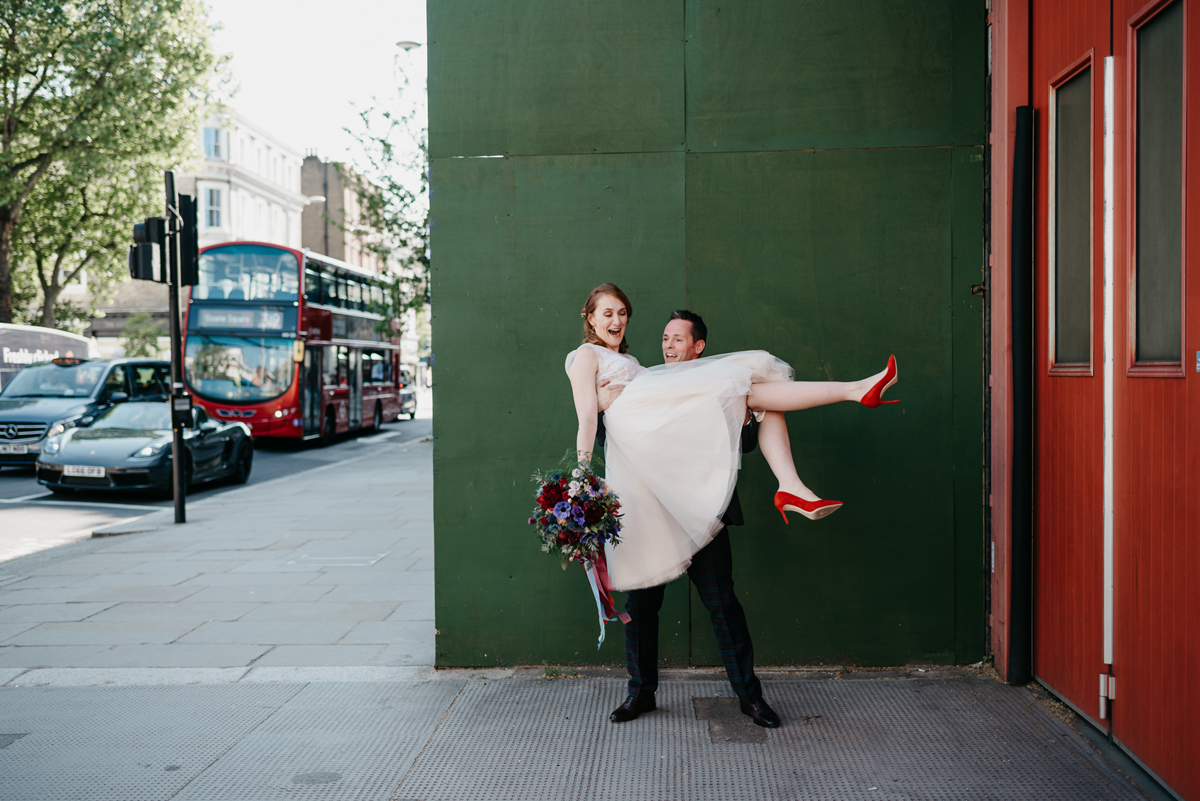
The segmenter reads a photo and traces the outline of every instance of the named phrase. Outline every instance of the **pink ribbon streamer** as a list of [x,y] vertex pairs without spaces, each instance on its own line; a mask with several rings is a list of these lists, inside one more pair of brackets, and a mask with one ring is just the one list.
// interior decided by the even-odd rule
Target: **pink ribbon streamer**
[[605,640],[605,624],[614,620],[619,620],[624,624],[630,623],[631,618],[627,613],[616,610],[612,597],[612,584],[608,573],[605,555],[602,550],[591,563],[585,565],[585,572],[596,602],[600,625],[600,632],[597,649],[599,650]]

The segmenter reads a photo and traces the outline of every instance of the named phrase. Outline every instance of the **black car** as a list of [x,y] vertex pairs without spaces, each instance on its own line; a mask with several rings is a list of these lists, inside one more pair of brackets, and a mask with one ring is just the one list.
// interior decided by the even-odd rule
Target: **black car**
[[[170,494],[172,485],[172,447],[171,414],[168,402],[153,400],[123,402],[101,413],[86,426],[78,426],[48,438],[37,462],[37,481],[55,492],[68,492],[78,489],[99,490],[139,490]],[[235,483],[245,483],[250,475],[254,451],[250,429],[241,422],[225,422],[209,419],[202,408],[193,408],[193,426],[184,432],[186,485],[223,478]]]
[[91,360],[75,358],[61,358],[53,361],[31,365],[16,373],[0,392],[0,466],[32,467],[48,438],[88,422],[105,409],[131,399],[165,397],[170,390],[170,364],[166,361],[142,359]]

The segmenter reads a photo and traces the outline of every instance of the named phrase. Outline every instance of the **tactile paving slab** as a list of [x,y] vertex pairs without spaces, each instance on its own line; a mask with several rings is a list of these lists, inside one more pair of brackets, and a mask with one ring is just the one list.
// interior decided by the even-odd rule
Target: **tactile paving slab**
[[465,682],[459,681],[338,683],[311,683],[173,798],[179,801],[268,801],[272,799],[317,799],[324,801],[386,801],[426,744]]
[[719,799],[723,801],[799,799],[910,799],[917,801],[976,799],[1144,799],[1141,793],[1061,721],[1048,714],[1027,691],[984,679],[794,682],[768,683],[768,701],[784,718],[784,727],[770,731],[766,744],[713,743],[706,721],[696,719],[692,698],[731,694],[724,682],[669,682],[659,685],[658,710],[625,724],[611,724],[606,716],[624,698],[625,682],[589,679],[469,682],[410,773],[400,782],[394,801],[489,801],[500,799],[658,801],[662,799]]
[[0,750],[0,797],[8,801],[159,801],[173,797],[191,780],[295,695],[305,685],[304,684],[130,687],[0,688],[0,734],[25,734]]

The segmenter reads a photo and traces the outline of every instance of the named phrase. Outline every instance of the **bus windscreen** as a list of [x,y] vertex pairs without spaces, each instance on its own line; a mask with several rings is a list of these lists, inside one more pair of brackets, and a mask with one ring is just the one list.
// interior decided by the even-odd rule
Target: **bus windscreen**
[[188,384],[201,397],[216,401],[251,403],[267,401],[283,394],[291,385],[294,373],[293,350],[294,339],[265,337],[213,336],[193,333],[188,336],[186,344],[185,367]]
[[299,286],[299,263],[295,255],[289,251],[265,245],[235,244],[209,249],[199,256],[199,284],[194,288],[192,297],[198,300],[297,301]]

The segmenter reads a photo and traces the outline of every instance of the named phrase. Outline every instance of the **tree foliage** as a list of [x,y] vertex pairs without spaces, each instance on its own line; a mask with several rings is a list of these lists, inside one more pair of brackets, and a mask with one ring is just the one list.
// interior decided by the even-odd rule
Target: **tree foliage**
[[[105,234],[95,235],[108,214],[136,212],[119,223],[127,229],[143,210],[117,199],[146,189],[138,180],[168,163],[186,161],[215,64],[203,5],[197,0],[0,0],[0,323],[13,320],[14,246],[20,237],[22,255],[37,247],[44,263],[57,258],[83,260],[75,252],[94,252],[90,263],[112,267],[116,252],[104,247]],[[88,220],[89,233],[52,241],[46,222],[53,217],[31,207],[41,202],[71,206],[67,219]],[[24,237],[20,230],[25,214],[41,216],[38,237]],[[107,197],[95,185],[97,180],[129,184]],[[161,201],[160,190],[144,198],[156,210]],[[84,211],[80,187],[93,192]]]
[[169,155],[151,153],[136,161],[112,165],[103,173],[97,173],[90,160],[66,159],[56,164],[30,195],[13,244],[14,263],[31,276],[40,291],[40,308],[31,309],[31,323],[55,328],[62,317],[59,297],[65,285],[75,280],[86,270],[93,305],[104,297],[111,285],[124,276],[126,250],[133,222],[163,213],[163,171],[173,166]]
[[153,312],[146,310],[139,310],[130,314],[127,319],[122,338],[124,345],[125,357],[144,358],[157,357],[159,351],[158,346],[158,338],[163,332],[163,327],[158,321],[154,319]]
[[420,309],[429,302],[429,233],[427,130],[418,106],[408,101],[409,80],[402,73],[397,98],[390,104],[376,103],[358,114],[358,129],[344,128],[357,142],[358,150],[353,169],[338,168],[346,185],[355,193],[358,215],[338,225],[355,236],[366,250],[378,256],[397,280],[392,285],[392,305],[399,316],[408,309]]

